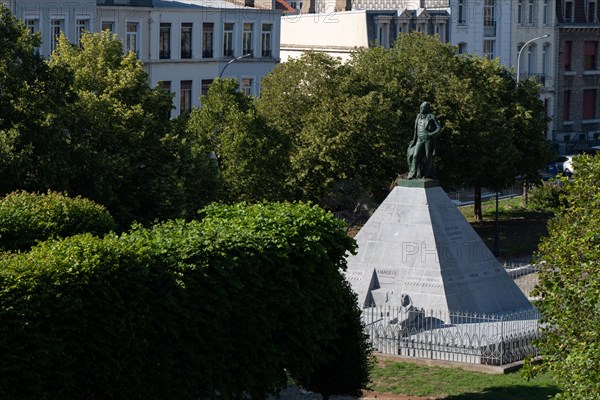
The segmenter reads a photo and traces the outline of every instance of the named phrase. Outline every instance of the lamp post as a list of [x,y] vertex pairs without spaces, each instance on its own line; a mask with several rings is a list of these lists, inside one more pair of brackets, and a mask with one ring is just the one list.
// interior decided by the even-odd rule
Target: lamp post
[[254,54],[252,52],[250,53],[248,53],[230,60],[221,70],[219,76],[220,80],[221,79],[226,68],[231,64],[239,60],[245,58],[250,57]]
[[518,53],[517,62],[516,82],[517,86],[519,85],[520,77],[520,59],[522,51],[527,47],[527,45],[534,41],[541,39],[546,38],[550,36],[550,34],[546,34],[542,36],[541,36],[531,39],[525,43],[519,51]]

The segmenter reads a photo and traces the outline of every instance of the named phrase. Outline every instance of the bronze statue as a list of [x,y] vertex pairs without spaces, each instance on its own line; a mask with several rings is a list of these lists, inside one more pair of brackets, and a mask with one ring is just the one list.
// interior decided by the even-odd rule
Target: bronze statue
[[408,179],[430,178],[435,179],[435,169],[433,161],[433,157],[435,153],[435,137],[441,133],[441,127],[434,115],[431,111],[429,103],[425,101],[420,105],[420,112],[416,117],[414,129],[414,136],[407,150],[407,159],[409,168]]

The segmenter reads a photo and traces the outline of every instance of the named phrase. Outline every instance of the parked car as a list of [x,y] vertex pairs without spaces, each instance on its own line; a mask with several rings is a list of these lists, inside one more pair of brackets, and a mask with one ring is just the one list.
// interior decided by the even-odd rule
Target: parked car
[[562,157],[566,158],[565,159],[562,164],[562,173],[567,176],[571,176],[572,175],[574,171],[572,163],[574,155],[567,155]]
[[556,176],[559,172],[556,162],[549,162],[551,163],[547,163],[543,171],[540,171],[540,175],[543,181],[544,180],[545,181],[552,178],[556,177]]

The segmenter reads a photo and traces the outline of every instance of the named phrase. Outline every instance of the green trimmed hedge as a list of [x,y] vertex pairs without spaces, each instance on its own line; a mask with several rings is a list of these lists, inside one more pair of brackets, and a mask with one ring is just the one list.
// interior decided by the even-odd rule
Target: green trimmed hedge
[[347,309],[347,289],[340,270],[345,267],[344,254],[354,249],[354,241],[345,235],[341,222],[320,208],[304,204],[265,204],[256,205],[212,206],[204,210],[202,222],[169,221],[149,229],[138,227],[119,237],[113,234],[98,238],[88,234],[43,243],[29,252],[0,258],[0,399],[143,399],[178,400],[219,397],[241,398],[248,395],[260,398],[286,384],[286,372],[293,377],[300,376],[335,357],[335,345],[339,340]]
[[96,235],[102,235],[115,228],[115,222],[106,209],[90,200],[79,197],[75,198],[70,198],[62,194],[50,191],[45,194],[28,193],[22,190],[9,194],[0,200],[0,250],[27,250],[39,241],[43,241],[53,237],[65,237],[87,232]]

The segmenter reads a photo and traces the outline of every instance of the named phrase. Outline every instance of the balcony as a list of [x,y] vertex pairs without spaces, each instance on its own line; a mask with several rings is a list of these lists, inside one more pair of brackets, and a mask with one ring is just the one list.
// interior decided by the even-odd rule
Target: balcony
[[233,49],[224,49],[223,53],[224,57],[233,57]]
[[265,58],[271,58],[272,56],[272,50],[268,49],[263,49],[262,52],[262,57]]
[[204,50],[202,53],[202,58],[213,58],[213,50],[211,49],[207,50]]
[[170,50],[160,50],[159,53],[159,59],[169,59],[171,58],[171,54]]

